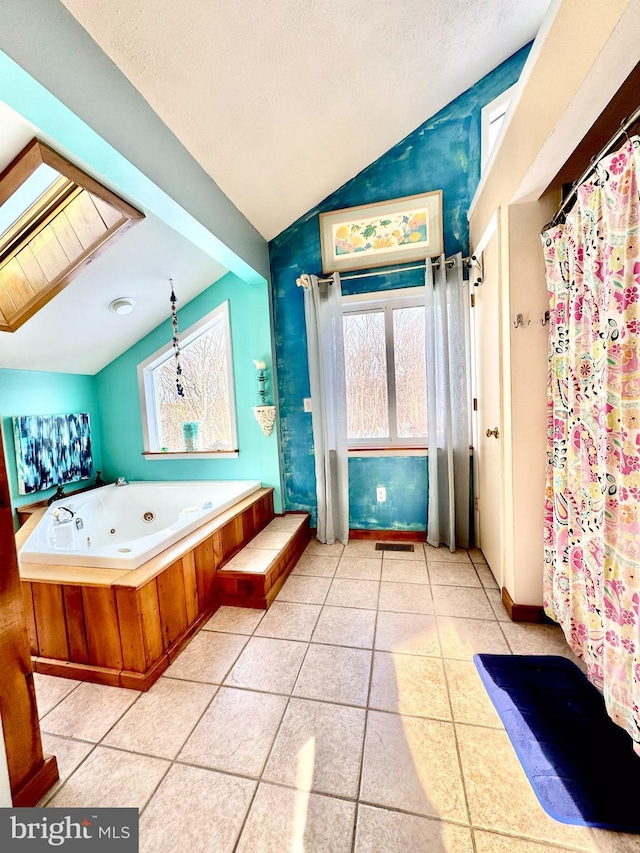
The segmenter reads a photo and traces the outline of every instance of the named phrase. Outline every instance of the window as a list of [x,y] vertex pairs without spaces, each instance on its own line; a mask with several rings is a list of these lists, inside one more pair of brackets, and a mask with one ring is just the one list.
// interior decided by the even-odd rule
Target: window
[[138,367],[145,440],[145,451],[149,453],[180,453],[186,450],[184,424],[197,424],[186,429],[197,451],[204,452],[237,451],[237,440],[228,302],[225,302],[180,336],[183,397],[178,396],[176,388],[176,371],[174,351],[171,343],[155,353]]
[[426,446],[427,432],[425,324],[422,287],[345,297],[343,317],[347,403],[347,427],[349,447]]
[[508,109],[516,89],[516,85],[509,88],[483,108],[481,112],[481,147],[482,170],[483,172],[493,149],[498,139]]

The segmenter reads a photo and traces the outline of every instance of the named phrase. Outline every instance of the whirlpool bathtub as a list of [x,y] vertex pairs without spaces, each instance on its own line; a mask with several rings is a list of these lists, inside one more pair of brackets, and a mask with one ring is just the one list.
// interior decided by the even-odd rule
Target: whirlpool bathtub
[[194,481],[190,482],[132,482],[122,486],[110,485],[53,502],[20,550],[20,560],[24,562],[126,569],[136,568],[214,517],[262,487],[260,481]]

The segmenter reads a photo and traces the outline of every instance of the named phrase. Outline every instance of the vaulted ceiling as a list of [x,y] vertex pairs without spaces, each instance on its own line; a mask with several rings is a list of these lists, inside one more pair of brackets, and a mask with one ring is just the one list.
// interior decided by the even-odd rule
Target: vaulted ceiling
[[551,0],[403,0],[399,3],[377,0],[277,0],[268,3],[242,0],[63,0],[65,5],[225,193],[267,240],[273,237],[534,37]]
[[[271,0],[267,3],[254,0],[60,0],[203,169],[264,237],[271,239],[534,37],[552,0],[405,0],[397,4],[375,0]],[[179,284],[182,305],[226,272],[225,267],[146,210],[147,218],[13,334],[0,332],[0,367],[95,373],[167,317],[167,278],[172,275]],[[41,130],[0,102],[0,171],[32,137],[44,138]],[[135,299],[140,307],[123,319],[106,310],[110,301],[122,295]],[[118,122],[118,110],[107,80],[92,86],[92,95],[98,104],[111,97],[109,115]],[[140,134],[134,117],[125,132]],[[44,141],[59,150],[59,141],[45,136]],[[62,20],[59,49],[64,50],[64,24]],[[153,152],[154,138],[144,138],[145,145]]]

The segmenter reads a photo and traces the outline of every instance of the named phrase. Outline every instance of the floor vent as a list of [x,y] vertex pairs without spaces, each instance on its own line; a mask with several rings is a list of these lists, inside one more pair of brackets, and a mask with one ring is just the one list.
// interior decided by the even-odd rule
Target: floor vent
[[414,552],[414,545],[412,544],[389,543],[383,542],[376,542],[376,550],[385,551]]

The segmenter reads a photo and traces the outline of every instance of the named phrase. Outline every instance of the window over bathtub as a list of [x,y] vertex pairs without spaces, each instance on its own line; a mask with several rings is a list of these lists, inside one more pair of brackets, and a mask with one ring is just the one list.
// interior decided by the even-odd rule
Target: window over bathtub
[[155,458],[195,457],[227,455],[236,456],[238,450],[229,310],[229,302],[225,302],[180,334],[181,384],[184,390],[184,397],[177,394],[175,352],[171,341],[137,366],[141,403],[145,456]]
[[347,296],[343,298],[343,319],[347,405],[348,446],[350,450],[378,449],[382,450],[401,449],[427,452],[427,403],[424,288],[417,287],[398,290]]

